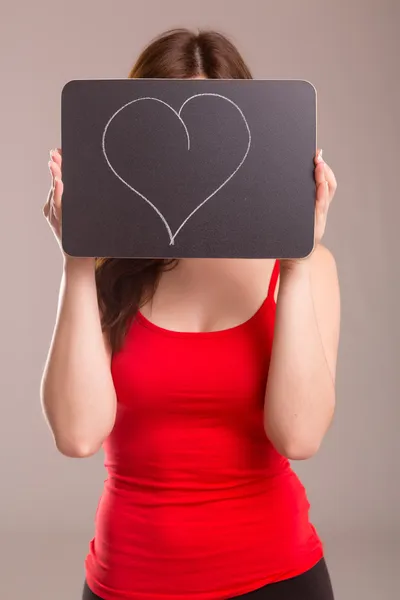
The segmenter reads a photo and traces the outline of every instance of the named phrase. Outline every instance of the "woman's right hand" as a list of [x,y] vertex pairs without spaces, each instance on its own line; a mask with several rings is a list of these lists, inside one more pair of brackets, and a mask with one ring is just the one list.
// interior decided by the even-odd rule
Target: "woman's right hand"
[[62,210],[61,206],[63,190],[62,171],[62,158],[61,149],[55,149],[50,151],[50,160],[48,164],[52,179],[52,183],[48,195],[47,200],[43,208],[43,213],[49,224],[62,250],[61,233],[62,223],[61,225]]
[[62,179],[62,154],[61,149],[54,149],[50,151],[50,160],[48,164],[52,179],[52,183],[48,195],[47,200],[43,208],[43,213],[53,232],[59,245],[67,265],[74,265],[74,271],[77,264],[80,272],[82,266],[88,265],[91,269],[95,261],[95,258],[87,258],[71,257],[63,250],[62,243],[62,198],[64,186]]

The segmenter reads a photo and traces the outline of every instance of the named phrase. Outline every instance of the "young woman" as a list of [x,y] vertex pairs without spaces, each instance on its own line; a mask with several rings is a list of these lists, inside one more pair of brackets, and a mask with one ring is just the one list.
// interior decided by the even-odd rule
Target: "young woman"
[[[196,259],[175,261],[71,258],[63,253],[64,265],[57,322],[42,382],[42,404],[59,452],[71,457],[87,457],[104,447],[108,476],[96,515],[96,531],[87,557],[84,600],[219,600],[238,597],[271,600],[331,600],[333,595],[321,542],[308,517],[309,505],[304,488],[290,467],[289,460],[305,460],[316,453],[333,417],[335,398],[335,375],[339,333],[340,300],[335,260],[322,243],[328,209],[336,188],[335,176],[318,151],[315,158],[316,201],[315,206],[315,248],[305,260],[254,260]],[[193,33],[181,29],[164,34],[143,51],[129,77],[140,78],[251,78],[250,72],[235,47],[226,38],[214,32]],[[51,151],[52,187],[43,211],[58,241],[61,235],[62,163],[61,150]]]

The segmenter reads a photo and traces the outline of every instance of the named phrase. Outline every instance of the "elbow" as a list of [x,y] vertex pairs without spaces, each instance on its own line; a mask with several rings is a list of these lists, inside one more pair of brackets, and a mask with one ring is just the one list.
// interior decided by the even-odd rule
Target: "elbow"
[[326,412],[317,419],[312,420],[307,420],[301,419],[300,422],[282,423],[277,419],[272,419],[265,415],[264,428],[268,438],[279,454],[290,460],[306,460],[315,456],[319,451],[326,433],[332,421],[335,403],[333,398]]
[[286,436],[273,436],[266,434],[278,453],[286,458],[290,460],[297,461],[306,460],[311,458],[316,455],[320,448],[322,440],[320,439],[308,437],[307,438],[303,438],[294,435]]
[[314,442],[310,440],[309,441],[290,443],[283,444],[280,450],[277,450],[285,457],[290,460],[296,461],[300,461],[307,460],[311,458],[316,455],[320,448],[320,443]]
[[96,454],[99,450],[101,448],[102,442],[95,443],[91,443],[87,441],[68,440],[55,438],[55,444],[58,451],[63,455],[69,458],[88,458]]

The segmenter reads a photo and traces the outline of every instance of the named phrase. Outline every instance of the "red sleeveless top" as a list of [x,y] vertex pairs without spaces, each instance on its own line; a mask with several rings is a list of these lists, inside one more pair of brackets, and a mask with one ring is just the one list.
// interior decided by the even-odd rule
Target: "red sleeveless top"
[[86,561],[87,582],[92,591],[105,600],[223,600],[258,589],[269,583],[299,575],[315,565],[323,556],[322,544],[308,517],[309,505],[304,488],[290,466],[289,461],[278,453],[266,437],[263,424],[263,409],[275,318],[274,292],[279,270],[276,262],[267,298],[255,315],[243,324],[226,330],[202,333],[181,333],[159,328],[139,313],[133,322],[122,350],[113,357],[112,372],[118,400],[116,421],[112,432],[104,443],[105,461],[108,475],[96,515],[96,529]]

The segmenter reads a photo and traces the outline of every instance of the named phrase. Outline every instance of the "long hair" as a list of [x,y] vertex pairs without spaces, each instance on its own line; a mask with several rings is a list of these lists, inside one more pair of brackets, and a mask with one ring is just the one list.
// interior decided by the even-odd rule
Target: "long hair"
[[[196,33],[186,29],[177,29],[166,32],[152,41],[141,53],[129,74],[129,78],[164,78],[187,79],[197,77],[203,77],[211,79],[251,79],[252,75],[236,47],[223,35],[214,31],[203,31]],[[128,328],[133,318],[142,305],[151,299],[155,292],[160,277],[165,270],[174,267],[178,262],[173,259],[149,259],[97,258],[96,263],[96,284],[103,331],[107,334],[112,349],[114,353],[121,349]]]

